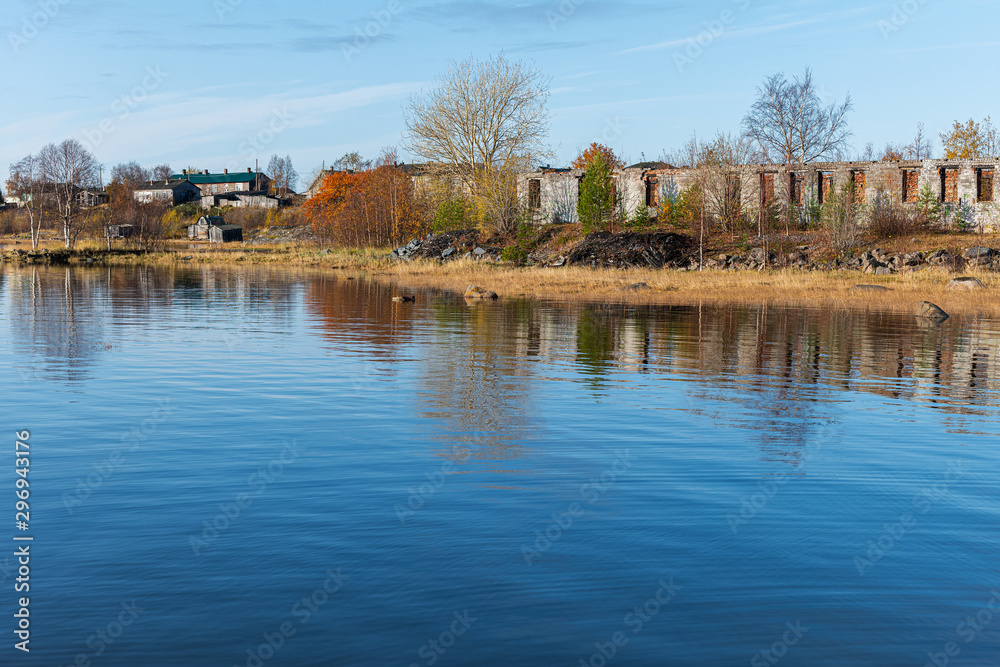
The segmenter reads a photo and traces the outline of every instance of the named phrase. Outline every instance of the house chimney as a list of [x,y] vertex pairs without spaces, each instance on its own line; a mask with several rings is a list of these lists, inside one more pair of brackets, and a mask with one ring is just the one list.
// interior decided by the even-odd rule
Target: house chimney
[[247,173],[249,174],[252,173],[252,170],[249,166],[247,169]]
[[224,170],[224,174],[228,174],[228,168],[227,168],[225,169]]
[[184,169],[182,172],[183,175],[187,175],[188,173],[187,169]]
[[209,171],[207,169],[203,171],[204,176],[205,175],[209,175]]

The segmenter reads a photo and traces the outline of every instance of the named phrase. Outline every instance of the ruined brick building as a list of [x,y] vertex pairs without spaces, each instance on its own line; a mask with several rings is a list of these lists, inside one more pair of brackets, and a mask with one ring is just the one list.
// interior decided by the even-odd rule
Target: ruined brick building
[[[1000,192],[994,176],[1000,165],[1000,160],[979,160],[919,160],[892,162],[820,162],[803,165],[754,165],[735,168],[734,175],[745,210],[754,215],[764,206],[792,204],[799,209],[826,202],[833,192],[848,183],[853,185],[858,202],[873,203],[880,197],[915,206],[923,190],[928,189],[948,213],[959,213],[964,223],[985,229],[1000,229]],[[640,163],[614,172],[615,189],[620,196],[623,215],[629,216],[645,204],[654,218],[661,203],[668,200],[674,201],[687,188],[699,182],[698,170],[672,167],[663,163]],[[518,176],[518,194],[521,204],[529,210],[535,223],[578,222],[577,205],[583,170],[545,168]]]

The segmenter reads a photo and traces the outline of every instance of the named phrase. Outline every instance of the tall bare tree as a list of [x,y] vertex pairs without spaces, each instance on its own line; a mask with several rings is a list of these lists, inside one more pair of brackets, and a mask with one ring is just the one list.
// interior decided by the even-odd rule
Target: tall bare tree
[[111,180],[125,185],[131,190],[142,183],[154,180],[151,171],[143,167],[135,161],[131,161],[127,163],[121,163],[113,167],[111,173]]
[[41,167],[41,172],[47,195],[51,193],[54,207],[62,221],[64,242],[67,249],[71,249],[82,230],[82,226],[77,224],[77,215],[80,205],[77,195],[80,189],[96,185],[98,178],[98,164],[94,156],[76,140],[66,140],[59,144],[50,144],[42,148],[38,157]]
[[921,160],[931,158],[931,154],[932,146],[930,140],[925,133],[925,126],[923,122],[917,124],[917,130],[912,142],[905,147],[905,153],[908,158]]
[[154,167],[151,171],[152,179],[157,180],[168,181],[173,172],[170,164],[161,164]]
[[510,232],[515,225],[510,194],[518,171],[550,154],[546,144],[551,115],[547,108],[551,80],[534,64],[509,60],[502,54],[490,60],[480,62],[473,58],[453,63],[432,89],[411,97],[404,111],[406,133],[404,146],[412,153],[438,166],[446,175],[459,180],[481,204],[477,207],[484,217],[483,222],[501,232]]
[[711,142],[702,145],[698,158],[699,179],[703,186],[705,207],[724,232],[734,234],[746,226],[750,218],[743,191],[749,186],[755,172],[750,165],[757,161],[752,139],[748,135],[720,133]]
[[293,166],[290,156],[282,158],[275,154],[271,157],[267,171],[272,180],[272,190],[279,196],[283,197],[287,196],[289,192],[293,192],[298,179],[298,175]]
[[37,156],[29,154],[10,167],[10,175],[7,185],[9,194],[18,198],[22,207],[27,213],[29,220],[32,249],[37,249],[39,240],[42,221],[44,200],[43,195],[44,182],[40,162]]
[[806,68],[801,77],[796,76],[790,82],[782,72],[766,78],[763,85],[757,88],[757,98],[742,122],[746,132],[758,143],[765,155],[791,163],[804,164],[845,151],[851,134],[847,124],[847,117],[853,106],[850,95],[840,104],[835,103],[825,106],[814,83],[811,70]]

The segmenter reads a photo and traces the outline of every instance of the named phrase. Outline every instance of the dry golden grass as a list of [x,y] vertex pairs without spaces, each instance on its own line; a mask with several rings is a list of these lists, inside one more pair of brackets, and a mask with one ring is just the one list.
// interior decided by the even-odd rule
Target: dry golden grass
[[[508,298],[517,297],[570,300],[673,304],[710,303],[740,303],[913,312],[920,301],[931,301],[950,313],[982,314],[1000,316],[1000,303],[991,297],[1000,287],[1000,276],[970,270],[962,274],[978,277],[986,287],[985,291],[950,291],[945,287],[954,275],[939,269],[927,269],[899,275],[874,277],[854,272],[807,272],[791,270],[766,272],[735,271],[603,270],[580,267],[519,269],[492,264],[457,262],[448,265],[410,264],[372,273],[374,279],[391,281],[401,287],[429,287],[463,292],[468,285],[475,284]],[[850,288],[856,284],[881,285],[892,291],[851,292]],[[624,291],[627,286],[643,281],[652,289],[638,292]]]
[[[102,265],[230,265],[265,264],[323,271],[333,270],[394,284],[400,288],[433,288],[462,293],[468,285],[475,284],[500,294],[502,298],[526,298],[668,304],[715,303],[740,303],[906,312],[914,312],[918,303],[927,299],[952,314],[977,314],[1000,316],[1000,300],[992,298],[1000,288],[1000,275],[969,269],[962,273],[979,278],[987,289],[972,292],[946,290],[947,282],[956,275],[940,269],[927,269],[891,276],[867,276],[857,272],[741,271],[604,270],[581,267],[545,268],[519,268],[487,262],[458,261],[444,264],[428,261],[402,264],[388,258],[388,249],[322,252],[311,246],[216,246],[184,240],[167,242],[163,251],[146,254],[118,255],[100,259]],[[81,241],[76,249],[87,252],[100,252],[107,247],[99,240]],[[850,292],[850,287],[859,284],[883,285],[891,292]],[[992,240],[970,235],[957,243],[937,244],[959,247],[981,241],[990,246]],[[652,289],[631,293],[623,288],[642,281]],[[935,246],[926,239],[906,242],[922,249]],[[5,248],[27,250],[24,243],[13,247],[5,238]],[[43,247],[62,249],[59,241],[49,241]]]

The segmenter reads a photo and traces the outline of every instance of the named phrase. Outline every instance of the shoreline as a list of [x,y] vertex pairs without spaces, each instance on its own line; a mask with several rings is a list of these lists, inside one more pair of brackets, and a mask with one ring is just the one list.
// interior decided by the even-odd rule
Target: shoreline
[[[443,264],[429,259],[399,262],[380,250],[348,251],[320,251],[298,247],[284,247],[181,252],[174,250],[145,253],[83,249],[74,251],[63,261],[49,263],[28,255],[13,256],[9,249],[0,254],[0,267],[54,266],[97,267],[246,267],[309,270],[391,284],[400,295],[423,289],[444,290],[460,296],[470,284],[498,293],[501,299],[527,299],[661,305],[735,304],[872,310],[914,314],[920,301],[931,301],[953,315],[1000,316],[1000,302],[990,298],[1000,286],[1000,274],[970,266],[959,273],[940,267],[926,267],[891,275],[868,275],[856,270],[807,270],[794,268],[753,270],[613,269],[580,266],[550,267],[520,267],[494,262],[459,260]],[[985,288],[969,291],[947,289],[948,281],[957,276],[976,276]],[[849,291],[855,284],[885,287],[887,291]],[[40,254],[60,255],[66,252],[54,249]],[[627,288],[642,283],[647,287],[631,290]]]

